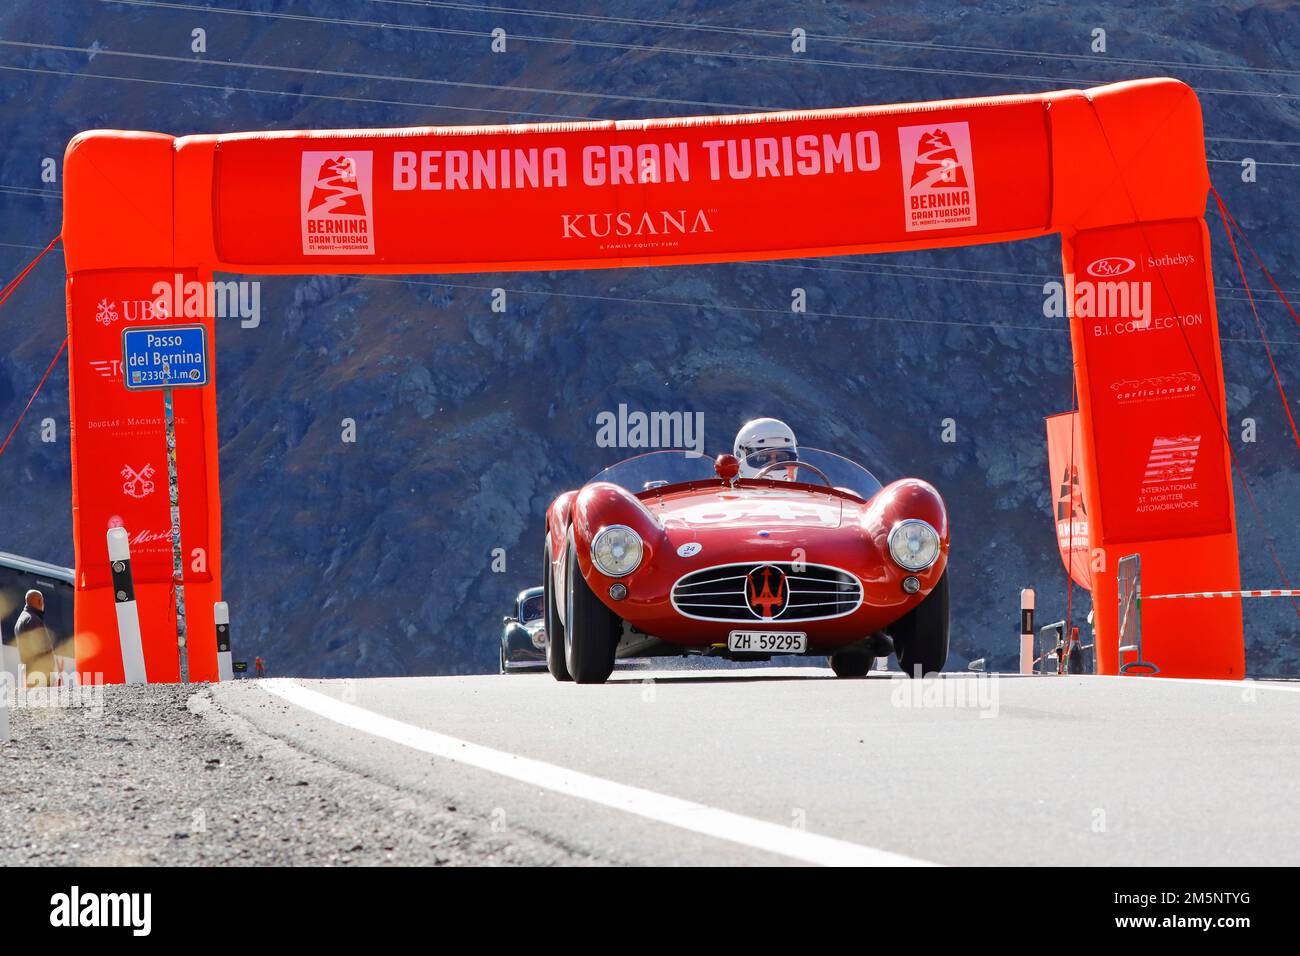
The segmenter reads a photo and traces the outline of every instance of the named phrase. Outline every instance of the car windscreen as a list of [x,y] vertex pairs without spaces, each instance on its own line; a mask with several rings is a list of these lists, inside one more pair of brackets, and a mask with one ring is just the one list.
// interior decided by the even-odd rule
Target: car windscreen
[[543,595],[538,595],[529,598],[524,601],[522,605],[521,620],[525,622],[529,622],[543,618],[544,612]]
[[[633,457],[606,468],[590,480],[615,483],[635,494],[659,486],[712,479],[716,477],[713,457],[679,450],[653,452]],[[865,500],[876,494],[882,487],[878,479],[865,468],[837,454],[813,448],[798,447],[798,461],[807,463],[823,472],[832,486],[847,490]],[[806,468],[802,473],[795,467],[792,480],[813,484],[824,484],[816,475]],[[786,468],[776,468],[767,477],[773,480],[787,480]],[[761,461],[749,472],[750,476],[769,461]]]
[[716,477],[713,458],[695,453],[678,450],[667,450],[648,453],[628,459],[606,468],[592,478],[591,482],[610,482],[636,493],[661,485],[712,479]]
[[[865,500],[875,495],[882,487],[880,481],[867,469],[839,455],[819,449],[800,446],[796,449],[778,448],[757,451],[747,457],[741,476],[755,477],[766,468],[770,470],[763,477],[774,480],[786,480],[814,484],[825,484],[813,468],[824,474],[831,486],[849,491]],[[810,468],[799,468],[800,464],[808,464]]]

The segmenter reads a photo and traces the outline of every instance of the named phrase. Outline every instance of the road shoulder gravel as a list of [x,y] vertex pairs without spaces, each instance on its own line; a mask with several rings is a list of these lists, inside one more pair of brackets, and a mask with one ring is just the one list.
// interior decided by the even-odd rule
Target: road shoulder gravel
[[207,687],[156,685],[145,687],[110,686],[86,707],[27,707],[10,709],[12,740],[0,742],[0,865],[545,865],[599,862],[525,831],[497,832],[490,820],[342,769],[263,733],[242,717],[220,707]]

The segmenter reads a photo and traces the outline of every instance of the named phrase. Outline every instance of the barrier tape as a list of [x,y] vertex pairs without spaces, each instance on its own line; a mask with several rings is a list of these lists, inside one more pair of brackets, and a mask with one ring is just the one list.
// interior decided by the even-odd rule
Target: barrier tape
[[1211,592],[1196,592],[1177,594],[1151,595],[1144,595],[1142,600],[1149,600],[1179,598],[1247,598],[1270,597],[1289,597],[1300,596],[1300,590],[1294,589],[1274,589],[1266,590],[1223,591]]

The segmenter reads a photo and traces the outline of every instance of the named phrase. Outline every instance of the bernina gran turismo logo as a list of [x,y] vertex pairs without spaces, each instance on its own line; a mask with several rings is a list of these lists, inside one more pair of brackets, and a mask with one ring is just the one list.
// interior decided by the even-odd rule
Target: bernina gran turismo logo
[[899,127],[899,136],[905,206],[905,225],[908,232],[971,226],[977,225],[976,192],[969,127],[967,121],[920,126]]
[[303,151],[301,161],[301,212],[302,246],[304,255],[374,254],[373,189],[373,152],[355,151]]

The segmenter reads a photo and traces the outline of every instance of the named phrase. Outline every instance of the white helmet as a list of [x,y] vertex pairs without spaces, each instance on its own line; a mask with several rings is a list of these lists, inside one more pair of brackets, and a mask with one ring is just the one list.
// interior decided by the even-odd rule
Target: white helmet
[[[798,460],[797,442],[793,430],[782,421],[772,418],[759,418],[747,422],[739,431],[735,440],[733,453],[740,463],[740,477],[753,478],[765,467],[776,462]],[[789,479],[791,470],[773,469],[766,477],[777,479]]]

